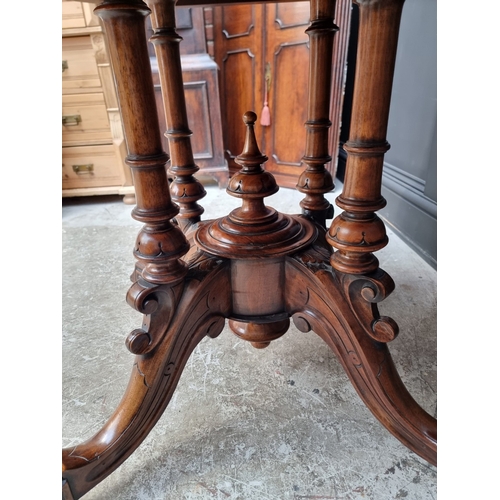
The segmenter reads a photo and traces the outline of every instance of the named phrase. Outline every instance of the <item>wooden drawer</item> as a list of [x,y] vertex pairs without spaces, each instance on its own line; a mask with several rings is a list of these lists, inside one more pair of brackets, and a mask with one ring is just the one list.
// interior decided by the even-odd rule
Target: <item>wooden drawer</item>
[[101,89],[101,84],[94,50],[91,41],[90,36],[77,36],[73,37],[62,37],[62,58],[63,62],[62,83],[62,89],[63,93],[94,92]]
[[73,1],[62,1],[62,29],[77,28],[86,27],[86,22],[84,14],[83,6],[81,2]]
[[74,1],[70,1],[62,0],[62,30],[66,33],[70,33],[78,29],[84,28],[99,27],[100,25],[99,19],[93,12],[96,6],[95,2],[89,3],[86,1],[82,2]]
[[102,93],[91,93],[87,94],[62,95],[62,146],[74,146],[112,143],[112,136],[104,96]]
[[120,165],[116,151],[113,145],[99,145],[101,146],[62,147],[62,189],[68,189],[85,188],[107,186],[120,186],[124,184],[123,166]]

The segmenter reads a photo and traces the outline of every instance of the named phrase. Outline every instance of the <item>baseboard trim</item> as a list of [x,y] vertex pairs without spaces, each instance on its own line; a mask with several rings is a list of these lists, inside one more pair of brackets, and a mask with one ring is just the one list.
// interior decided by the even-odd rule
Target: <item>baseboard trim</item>
[[434,269],[437,270],[437,258],[431,255],[424,249],[419,246],[405,234],[400,230],[386,218],[381,214],[380,215],[381,219],[383,220],[387,227],[409,246],[412,250],[416,252],[422,259]]
[[425,181],[402,170],[388,163],[384,163],[384,167],[382,181],[383,186],[430,216],[437,219],[437,203],[433,200],[424,195],[425,185]]

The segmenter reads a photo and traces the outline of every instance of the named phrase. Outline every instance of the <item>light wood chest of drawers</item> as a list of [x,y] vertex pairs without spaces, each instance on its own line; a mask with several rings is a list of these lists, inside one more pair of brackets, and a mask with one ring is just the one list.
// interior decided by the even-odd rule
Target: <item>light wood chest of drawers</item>
[[109,59],[107,54],[103,32],[98,18],[92,12],[95,7],[92,3],[62,0],[62,197],[114,194],[124,195],[124,202],[135,203],[133,182],[129,167],[125,164],[126,150],[121,119]]

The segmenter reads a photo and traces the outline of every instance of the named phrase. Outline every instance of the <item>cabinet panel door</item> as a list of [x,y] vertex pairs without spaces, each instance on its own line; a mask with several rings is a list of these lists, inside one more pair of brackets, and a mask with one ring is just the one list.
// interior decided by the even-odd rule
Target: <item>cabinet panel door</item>
[[[215,7],[213,11],[214,55],[220,70],[222,118],[225,152],[232,174],[240,169],[233,159],[241,151],[244,141],[244,130],[241,117],[246,110],[256,111],[259,121],[255,128],[261,151],[269,157],[264,167],[273,173],[279,185],[294,188],[300,174],[303,170],[302,160],[305,150],[308,88],[309,80],[309,39],[306,33],[310,19],[310,2],[302,2]],[[351,0],[338,0],[336,10],[336,23],[341,27],[334,40],[331,122],[331,154],[335,160],[325,166],[335,175],[341,109],[350,18]],[[270,126],[259,125],[267,89],[267,100],[270,112]]]
[[[306,30],[309,22],[309,1],[290,4],[245,5],[218,7],[214,9],[214,43],[215,59],[220,68],[222,119],[226,157],[233,173],[241,168],[233,161],[243,148],[245,131],[241,115],[250,110],[256,112],[259,120],[255,128],[261,151],[269,157],[264,167],[276,175],[281,185],[294,187],[301,168],[301,158],[304,154],[305,138],[304,124],[306,119],[307,103],[308,54]],[[268,128],[259,124],[265,99],[266,79],[266,68],[271,77],[268,93],[268,100],[271,116],[271,124]]]
[[234,162],[235,157],[240,154],[243,148],[245,135],[245,127],[241,117],[247,111],[256,111],[262,98],[256,85],[262,73],[263,27],[263,9],[261,5],[236,5],[214,8],[214,46],[215,58],[220,70],[220,86],[223,139],[225,152],[229,167],[232,172],[238,171],[240,167]]
[[262,128],[262,144],[269,159],[265,168],[272,172],[281,186],[295,187],[297,179],[303,169],[302,160],[305,150],[305,123],[307,119],[307,106],[309,59],[308,37],[305,32],[309,24],[309,2],[266,5],[266,38],[265,57],[270,79],[268,98],[271,120],[270,126]]

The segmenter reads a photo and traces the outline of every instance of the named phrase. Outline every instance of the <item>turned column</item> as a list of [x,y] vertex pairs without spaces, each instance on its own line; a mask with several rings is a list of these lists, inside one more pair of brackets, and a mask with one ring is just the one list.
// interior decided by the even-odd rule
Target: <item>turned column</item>
[[333,218],[333,207],[323,194],[333,190],[334,186],[332,177],[324,165],[332,160],[328,150],[328,141],[329,129],[332,124],[329,118],[332,75],[332,60],[334,35],[339,30],[333,21],[335,13],[335,0],[310,0],[310,26],[306,31],[310,40],[309,88],[308,101],[308,118],[306,124],[306,146],[303,161],[306,165],[306,169],[299,178],[296,188],[307,196],[300,202],[303,213],[311,217],[324,227],[327,219]]
[[187,267],[180,259],[190,248],[184,235],[177,225],[172,224],[171,219],[179,213],[178,208],[171,200],[165,166],[169,158],[162,148],[152,77],[147,47],[144,18],[151,12],[141,0],[106,0],[96,8],[95,12],[102,20],[107,38],[111,62],[113,69],[128,151],[126,162],[131,169],[135,188],[137,204],[131,213],[133,218],[145,223],[137,238],[134,253],[138,261],[138,269],[142,271],[143,278],[152,283],[158,284],[179,282],[187,272]]
[[169,141],[170,155],[170,171],[174,176],[174,180],[170,187],[172,198],[180,206],[180,212],[177,218],[183,229],[187,223],[195,223],[200,221],[200,216],[204,210],[197,202],[207,194],[202,184],[193,176],[199,169],[194,160],[190,138],[192,134],[188,124],[179,45],[183,37],[176,33],[175,10],[176,0],[145,0],[152,11],[151,22],[154,33],[150,40],[154,46],[157,57],[167,130],[165,134]]
[[344,148],[348,153],[343,191],[336,201],[337,205],[345,211],[333,220],[327,236],[328,242],[336,249],[331,258],[331,264],[338,271],[355,274],[363,274],[375,271],[378,267],[378,259],[372,254],[386,245],[388,241],[384,224],[375,213],[387,204],[381,193],[382,174],[384,155],[389,147],[386,137],[393,78],[400,21],[404,0],[355,0],[359,7],[359,36],[350,132],[349,139]]

